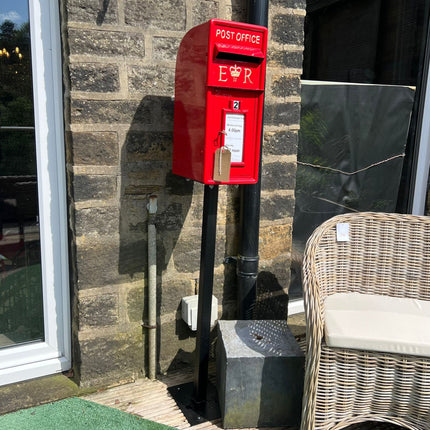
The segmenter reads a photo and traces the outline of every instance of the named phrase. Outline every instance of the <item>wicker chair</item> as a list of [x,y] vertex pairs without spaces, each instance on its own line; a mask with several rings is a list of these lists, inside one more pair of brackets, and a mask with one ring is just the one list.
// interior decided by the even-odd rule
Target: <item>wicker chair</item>
[[[325,326],[325,301],[327,297],[336,293],[356,293],[416,299],[430,301],[430,217],[379,213],[356,213],[336,216],[318,227],[307,242],[303,265],[303,280],[307,334],[307,356],[301,430],[340,429],[359,422],[372,421],[387,422],[415,430],[430,429],[430,358],[410,355],[327,346],[324,336]],[[337,241],[336,227],[338,223],[349,223],[349,240],[344,242]]]

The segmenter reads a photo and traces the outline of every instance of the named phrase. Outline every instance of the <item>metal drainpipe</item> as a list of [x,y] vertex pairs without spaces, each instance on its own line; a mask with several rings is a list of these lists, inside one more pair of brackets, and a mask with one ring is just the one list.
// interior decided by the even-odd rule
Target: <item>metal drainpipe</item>
[[[259,256],[258,255],[259,233],[260,207],[261,181],[262,154],[263,138],[263,124],[262,122],[261,137],[261,143],[259,167],[259,179],[257,183],[253,185],[241,185],[241,205],[240,212],[241,236],[237,261],[238,293],[237,301],[238,307],[238,319],[251,319],[253,309],[256,299],[257,290],[256,286],[258,271]],[[249,6],[248,23],[255,24],[268,27],[268,0],[249,0]]]
[[147,206],[148,210],[148,327],[148,332],[149,366],[149,379],[155,380],[156,376],[156,293],[157,280],[156,253],[156,236],[155,217],[157,210],[157,196],[151,195]]

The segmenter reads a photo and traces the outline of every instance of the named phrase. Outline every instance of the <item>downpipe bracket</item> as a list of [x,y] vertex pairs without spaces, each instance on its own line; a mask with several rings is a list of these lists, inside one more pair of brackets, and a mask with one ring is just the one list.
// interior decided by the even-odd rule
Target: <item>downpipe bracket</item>
[[258,274],[259,256],[248,257],[240,255],[238,255],[237,260],[237,276],[246,277],[252,277],[256,278]]

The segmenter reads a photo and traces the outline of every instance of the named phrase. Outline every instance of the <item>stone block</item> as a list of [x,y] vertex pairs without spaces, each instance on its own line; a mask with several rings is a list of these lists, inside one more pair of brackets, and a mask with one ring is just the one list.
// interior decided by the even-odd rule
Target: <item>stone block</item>
[[146,266],[147,258],[147,240],[138,237],[133,239],[126,237],[120,239],[118,270],[120,275],[128,275],[135,280],[144,278],[145,276],[144,270]]
[[171,132],[152,132],[132,131],[127,134],[125,145],[127,157],[127,161],[157,160],[170,161],[172,156],[172,144],[173,136]]
[[103,175],[75,175],[73,179],[74,193],[74,197],[76,201],[107,199],[112,198],[116,195],[117,187],[117,179],[115,176]]
[[145,124],[152,124],[154,118],[151,103],[145,100],[140,103],[136,101],[109,101],[87,100],[73,100],[71,106],[71,122],[81,124],[83,123],[88,124],[96,123],[113,124],[128,124],[132,123]]
[[286,224],[276,225],[263,225],[260,229],[260,258],[263,260],[273,259],[283,254],[290,252],[292,227],[290,222],[286,221]]
[[[182,272],[191,273],[199,270],[200,266],[201,242],[201,238],[202,234],[201,229],[194,228],[186,231],[183,230],[176,243],[173,252],[173,256],[175,267],[178,272]],[[217,229],[217,238],[215,246],[215,261],[214,263],[215,267],[223,263],[225,252],[225,238],[223,230],[220,225]]]
[[218,2],[214,1],[206,0],[202,1],[193,2],[193,19],[192,21],[194,27],[205,22],[213,18],[218,18]]
[[[239,247],[240,231],[240,225],[236,224],[227,224],[225,227],[225,239],[220,239],[225,241],[225,245],[224,250],[225,257],[236,256],[238,252]],[[222,263],[222,261],[219,262]]]
[[96,244],[92,242],[87,246],[76,246],[76,253],[77,277],[79,289],[85,289],[107,285],[119,282],[118,267],[118,243],[106,244],[108,243]]
[[305,360],[304,355],[287,326],[286,321],[265,320],[255,321],[218,321],[219,333],[217,345],[217,387],[224,428],[249,428],[295,426],[299,425],[303,390],[304,366]]
[[298,131],[280,131],[273,133],[266,133],[265,138],[263,149],[263,155],[296,155],[297,151],[298,137]]
[[291,125],[298,125],[300,122],[300,103],[279,103],[277,104],[269,104],[265,105],[264,120],[265,125],[282,125],[286,126]]
[[261,182],[263,190],[293,190],[295,187],[295,172],[296,170],[295,165],[286,163],[278,162],[271,163],[267,163],[263,164],[262,171],[262,178]]
[[112,381],[131,381],[139,377],[145,377],[145,358],[144,335],[140,326],[131,328],[126,332],[118,332],[114,336],[110,335],[102,336],[89,339],[82,339],[79,343],[79,349],[80,355],[78,363],[80,378],[80,386],[83,388],[98,385],[107,385],[112,384]]
[[116,24],[118,21],[118,10],[117,0],[101,1],[75,0],[68,0],[67,5],[68,19],[73,22],[86,22],[99,25],[104,24]]
[[173,257],[176,270],[180,272],[190,273],[198,271],[200,266],[201,235],[201,230],[197,229],[192,229],[181,235],[178,239],[173,250]]
[[116,92],[120,90],[118,66],[114,65],[82,64],[75,64],[70,66],[70,72],[71,90],[74,91],[97,92],[101,93]]
[[296,75],[284,75],[280,76],[274,76],[272,83],[272,95],[279,97],[283,97],[296,96],[300,95],[300,77]]
[[152,59],[159,61],[168,61],[175,62],[176,60],[177,52],[182,38],[168,37],[163,37],[153,36],[153,46]]
[[79,289],[86,289],[127,282],[132,279],[135,281],[144,278],[144,269],[147,258],[147,242],[143,239],[124,239],[121,237],[120,239],[104,240],[96,243],[92,238],[85,238],[76,248],[76,262],[77,278]]
[[148,0],[144,1],[138,0],[125,0],[124,12],[126,25],[135,26],[141,28],[154,28],[158,30],[185,30],[186,16],[186,9],[185,0]]
[[248,16],[248,7],[247,3],[241,0],[232,0],[231,3],[231,19],[232,21],[243,22],[247,22]]
[[301,51],[282,51],[270,50],[268,54],[267,63],[269,67],[273,65],[278,66],[284,66],[282,67],[301,69],[303,62],[303,55]]
[[289,196],[273,194],[268,195],[262,194],[261,201],[260,212],[260,216],[262,220],[269,220],[273,221],[281,219],[289,218],[293,217],[294,213],[294,203],[295,201],[293,196]]
[[272,39],[276,42],[283,44],[288,44],[303,45],[304,35],[304,16],[297,15],[281,14],[276,14],[272,19]]
[[149,186],[156,185],[160,186],[164,185],[165,173],[167,170],[167,162],[157,161],[138,161],[134,162],[128,162],[123,166],[124,178],[123,183],[125,194],[136,194],[135,191],[130,192],[130,190],[136,190],[141,186]]
[[179,233],[183,226],[185,219],[183,211],[183,205],[180,203],[175,203],[175,202],[168,205],[165,210],[159,213],[156,218],[156,226],[162,231],[176,231]]
[[113,236],[118,234],[119,228],[119,209],[116,207],[101,207],[97,208],[87,208],[75,211],[75,228],[76,236],[91,235],[91,234],[100,235],[106,235]]
[[160,309],[162,314],[166,314],[171,313],[178,311],[181,303],[181,299],[188,296],[193,295],[195,291],[194,282],[184,276],[180,276],[175,279],[171,278],[163,279],[163,290],[160,295],[159,302]]
[[155,67],[130,66],[128,70],[128,90],[130,94],[145,94],[169,96],[174,95],[174,69]]
[[80,316],[79,320],[81,328],[89,327],[93,328],[111,326],[117,324],[119,311],[118,306],[118,294],[100,294],[102,295],[80,298],[79,302],[80,312]]
[[99,57],[104,56],[111,57],[115,56],[141,58],[145,58],[145,42],[143,34],[127,32],[117,32],[102,30],[85,30],[73,28],[69,30],[69,42],[70,54],[75,55],[93,55]]
[[118,136],[116,132],[74,132],[72,135],[72,149],[71,154],[72,158],[70,161],[75,165],[116,165],[118,162]]

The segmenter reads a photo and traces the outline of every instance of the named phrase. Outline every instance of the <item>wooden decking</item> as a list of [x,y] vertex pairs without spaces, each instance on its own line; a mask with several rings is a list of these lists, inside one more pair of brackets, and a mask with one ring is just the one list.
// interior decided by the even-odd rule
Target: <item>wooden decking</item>
[[[132,383],[112,388],[89,395],[85,397],[88,400],[124,411],[160,423],[168,425],[175,428],[182,429],[192,428],[197,430],[202,429],[223,429],[221,419],[203,422],[193,426],[189,423],[176,402],[167,389],[175,386],[193,381],[192,369],[182,369],[164,376],[159,376],[157,381],[153,381],[146,379],[140,379]],[[304,335],[305,331],[303,314],[289,316],[291,332],[298,339],[301,349],[305,350],[305,342]],[[214,383],[215,375],[215,363],[211,363],[209,367],[209,380]],[[290,427],[279,427],[270,429],[266,428],[264,430],[296,430]],[[255,428],[241,430],[259,430]]]
[[[223,428],[221,419],[203,422],[197,425],[191,425],[187,420],[176,402],[167,390],[171,387],[193,381],[192,369],[181,370],[164,376],[160,376],[158,380],[154,381],[147,379],[140,379],[135,382],[107,389],[84,397],[88,400],[111,407],[160,423],[165,424],[178,429],[186,429],[191,428],[197,430],[203,429],[208,430],[217,430]],[[349,430],[400,430],[401,428],[394,425],[385,423],[368,422],[366,423],[358,424],[348,427]],[[279,427],[277,428],[266,428],[263,430],[297,430],[290,427]],[[214,381],[215,367],[211,365],[209,371],[211,381]],[[305,346],[305,342],[302,337],[299,341],[300,347],[304,350]],[[242,430],[258,430],[256,427]]]
[[[168,388],[174,386],[193,381],[191,370],[182,371],[175,373],[160,378],[159,380],[153,381],[146,379],[140,379],[132,383],[112,388],[89,395],[83,398],[94,402],[119,409],[128,413],[134,414],[153,421],[171,426],[175,428],[182,429],[192,428],[197,430],[202,429],[208,430],[222,429],[222,424],[221,419],[203,422],[197,425],[190,425],[177,404],[168,391]],[[276,428],[276,430],[287,429],[285,428]]]

